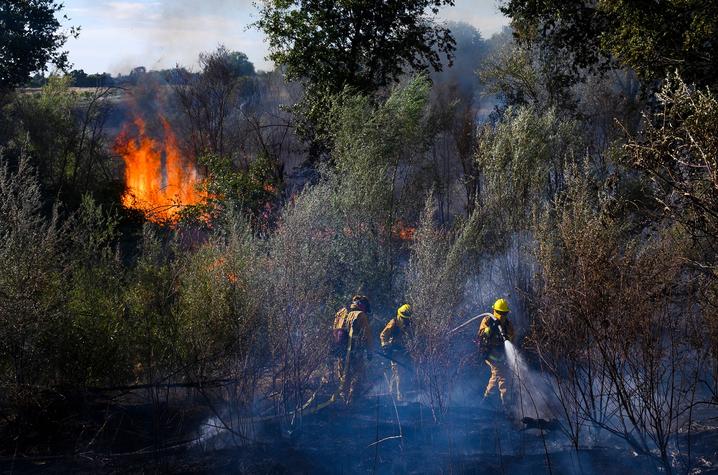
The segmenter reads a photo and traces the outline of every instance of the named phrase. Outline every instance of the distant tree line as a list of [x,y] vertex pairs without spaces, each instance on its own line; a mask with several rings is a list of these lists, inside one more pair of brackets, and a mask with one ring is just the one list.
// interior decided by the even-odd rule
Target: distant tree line
[[[173,85],[181,84],[187,75],[199,76],[200,72],[191,72],[180,66],[171,69],[155,70],[148,71],[144,66],[134,67],[128,74],[117,74],[113,76],[108,73],[96,73],[88,74],[82,69],[73,69],[66,73],[72,80],[72,86],[87,88],[135,86],[140,82],[148,80]],[[237,51],[228,51],[223,47],[219,48],[226,56],[227,63],[233,75],[237,77],[247,77],[255,75],[254,65],[250,62],[245,54]],[[48,83],[48,76],[41,73],[37,73],[24,83],[23,86],[36,88],[44,86]]]

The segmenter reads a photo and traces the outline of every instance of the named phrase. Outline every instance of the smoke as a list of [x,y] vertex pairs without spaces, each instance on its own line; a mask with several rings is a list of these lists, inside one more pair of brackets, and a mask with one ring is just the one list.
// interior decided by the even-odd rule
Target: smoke
[[108,72],[125,74],[135,67],[144,66],[149,69],[169,69],[178,64],[192,69],[196,66],[199,53],[216,49],[222,43],[229,49],[245,52],[258,69],[269,70],[274,66],[264,59],[267,52],[263,34],[250,26],[256,19],[258,12],[251,1],[209,0],[201,2],[186,0],[162,0],[150,2],[131,0],[110,2],[84,3],[69,10],[72,16],[72,24],[82,25],[82,33],[78,39],[72,39],[68,44],[75,67],[84,69],[89,72]]
[[171,66],[177,63],[193,67],[200,52],[213,50],[220,44],[224,44],[230,49],[242,51],[247,54],[252,62],[262,69],[271,69],[271,64],[265,61],[266,47],[261,33],[249,26],[256,20],[256,11],[250,1],[211,0],[202,2],[186,0],[175,1],[163,0],[157,5],[161,16],[150,32],[148,40],[154,50],[154,56],[158,57],[158,62],[166,66]]

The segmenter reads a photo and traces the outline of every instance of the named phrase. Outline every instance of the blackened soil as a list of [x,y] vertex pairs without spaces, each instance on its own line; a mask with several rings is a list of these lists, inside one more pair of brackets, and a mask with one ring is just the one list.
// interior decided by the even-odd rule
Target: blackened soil
[[[57,402],[53,414],[45,414],[48,420],[47,433],[54,432],[53,438],[30,432],[3,442],[0,473],[271,473],[282,474],[305,473],[383,473],[566,474],[604,475],[609,473],[644,474],[660,473],[654,460],[644,456],[637,456],[617,444],[574,451],[563,434],[521,430],[522,426],[495,406],[453,406],[443,415],[435,417],[427,403],[414,402],[395,406],[390,397],[380,394],[370,396],[348,407],[339,402],[291,422],[272,420],[254,424],[239,437],[223,430],[208,436],[202,429],[202,422],[212,418],[214,413],[194,402],[177,397],[168,399],[174,403],[150,404],[127,397],[96,400],[83,411],[72,413]],[[694,473],[716,473],[718,430],[708,427],[692,434]]]

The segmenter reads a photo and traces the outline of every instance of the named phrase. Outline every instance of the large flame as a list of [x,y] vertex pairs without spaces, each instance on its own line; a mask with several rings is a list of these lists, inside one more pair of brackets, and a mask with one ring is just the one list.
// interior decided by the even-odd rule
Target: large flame
[[121,200],[124,206],[142,211],[151,220],[157,222],[168,221],[173,222],[177,220],[180,209],[184,206],[200,203],[204,198],[196,187],[200,180],[195,166],[189,160],[185,160],[181,154],[177,139],[168,121],[160,116],[163,132],[161,141],[151,138],[147,133],[146,122],[137,115],[131,124],[127,124],[117,138],[113,149],[123,158],[125,166],[125,180],[126,190]]

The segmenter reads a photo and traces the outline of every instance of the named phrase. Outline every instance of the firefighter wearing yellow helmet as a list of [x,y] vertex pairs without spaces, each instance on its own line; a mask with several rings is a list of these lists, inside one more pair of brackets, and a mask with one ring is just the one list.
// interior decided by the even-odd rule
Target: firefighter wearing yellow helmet
[[410,304],[404,304],[398,308],[396,317],[392,318],[386,325],[380,335],[381,348],[391,361],[391,375],[389,379],[389,392],[394,395],[398,401],[402,401],[404,397],[402,390],[402,379],[406,385],[410,378],[411,359],[408,353],[407,346],[408,341],[412,336],[412,310]]
[[480,350],[480,355],[491,369],[491,375],[484,393],[484,398],[489,397],[493,390],[497,386],[502,403],[504,404],[507,390],[506,383],[506,376],[509,370],[506,364],[504,341],[512,341],[514,337],[514,329],[508,317],[509,307],[506,299],[500,298],[493,304],[493,313],[482,318],[477,337]]

